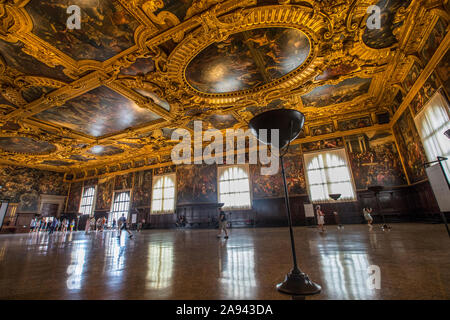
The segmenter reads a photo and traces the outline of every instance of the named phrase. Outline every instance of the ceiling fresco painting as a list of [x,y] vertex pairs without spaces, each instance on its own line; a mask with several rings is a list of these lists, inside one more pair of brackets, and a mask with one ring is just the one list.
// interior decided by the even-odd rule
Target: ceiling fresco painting
[[238,122],[234,117],[233,115],[226,114],[224,115],[212,115],[207,118],[207,119],[212,125],[215,129],[221,130],[225,129],[230,128],[237,124]]
[[[391,128],[405,109],[405,99],[412,100],[412,107],[416,113],[423,104],[420,100],[436,90],[437,82],[424,79],[423,72],[436,68],[431,79],[437,78],[448,89],[448,60],[445,55],[448,27],[448,2],[431,0],[296,1],[212,0],[9,0],[0,2],[4,26],[0,32],[0,164],[17,165],[61,172],[76,180],[99,175],[111,175],[140,166],[158,173],[173,172],[170,154],[175,142],[170,138],[176,128],[193,129],[193,120],[203,121],[203,129],[216,128],[220,130],[241,128],[245,130],[253,117],[267,110],[286,108],[302,111],[307,119],[304,129],[296,142],[305,152],[344,146],[344,135],[363,135],[374,127]],[[379,5],[382,13],[381,29],[371,31],[365,26],[368,6]],[[68,30],[67,24],[69,4],[81,7],[81,30]],[[378,114],[391,112],[391,122],[385,125],[374,123]]]
[[39,76],[46,77],[58,80],[64,82],[70,82],[71,80],[68,76],[64,74],[61,67],[52,68],[46,65],[46,64],[27,54],[23,51],[24,47],[23,43],[18,42],[14,43],[10,43],[0,40],[0,55],[4,60],[7,66],[15,69],[20,72],[24,74],[35,76]]
[[410,0],[379,0],[376,4],[381,10],[381,29],[372,29],[366,28],[365,32],[363,35],[363,40],[366,45],[372,48],[379,49],[387,48],[392,46],[398,42],[398,41],[394,34],[395,29],[399,28],[404,22],[395,22],[395,16],[401,8],[407,8],[411,2]]
[[336,85],[327,85],[316,88],[311,92],[303,96],[302,97],[303,103],[305,107],[322,107],[345,102],[355,99],[357,97],[367,93],[370,87],[371,79],[364,79],[356,77],[356,78],[347,79]]
[[90,150],[89,148],[88,153],[100,156],[107,156],[119,154],[124,152],[124,150],[120,148],[113,146],[109,146],[95,145],[97,146],[93,146]]
[[155,120],[160,117],[148,110],[138,106],[132,101],[106,87],[100,87],[89,92],[79,97],[69,101],[63,106],[50,109],[36,115],[36,118],[49,122],[53,122],[76,131],[81,132],[96,137],[112,134],[131,127],[141,125]]
[[198,54],[189,64],[186,70],[186,79],[194,88],[202,92],[213,93],[223,93],[254,88],[282,77],[302,65],[310,53],[310,43],[305,34],[298,30],[282,28],[268,28],[266,29],[256,29],[232,35],[225,41],[211,45]]
[[121,69],[120,74],[125,75],[133,76],[140,75],[144,75],[149,73],[155,70],[155,66],[154,61],[150,59],[138,58],[134,64],[129,67]]
[[48,154],[55,151],[56,147],[49,143],[35,140],[30,138],[24,137],[0,137],[0,149],[8,152],[28,154]]
[[[50,44],[76,60],[89,59],[103,61],[111,58],[122,51],[134,45],[134,33],[139,24],[116,0],[33,0],[25,7],[32,17],[34,26],[33,33]],[[66,22],[68,18],[67,8],[72,5],[78,5],[81,9],[81,29],[68,30]]]
[[317,76],[315,80],[322,81],[330,80],[339,78],[339,77],[350,73],[359,68],[356,64],[340,64],[340,65],[328,68],[324,71],[321,75]]
[[135,91],[144,96],[148,98],[152,99],[153,102],[168,111],[170,111],[170,107],[169,103],[165,100],[161,98],[156,94],[146,89],[144,89],[136,88]]

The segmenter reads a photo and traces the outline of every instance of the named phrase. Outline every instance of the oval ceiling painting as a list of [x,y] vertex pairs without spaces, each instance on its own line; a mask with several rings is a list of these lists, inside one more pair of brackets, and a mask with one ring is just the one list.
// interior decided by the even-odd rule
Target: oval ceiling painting
[[308,37],[300,30],[288,28],[272,27],[246,31],[231,35],[227,40],[210,45],[193,58],[186,68],[185,75],[187,81],[192,87],[201,92],[217,94],[252,89],[271,82],[282,77],[300,67],[308,57],[311,49]]
[[54,152],[56,149],[56,147],[48,142],[35,140],[31,138],[23,137],[0,137],[0,149],[9,152],[28,154],[48,154]]

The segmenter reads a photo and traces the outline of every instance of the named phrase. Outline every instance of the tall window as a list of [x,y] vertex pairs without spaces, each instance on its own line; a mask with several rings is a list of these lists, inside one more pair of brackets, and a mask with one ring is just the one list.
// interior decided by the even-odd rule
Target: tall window
[[218,186],[219,202],[224,204],[223,209],[244,209],[251,208],[250,187],[249,182],[248,167],[244,165],[228,166],[218,168],[219,181]]
[[94,199],[95,193],[95,187],[91,186],[93,187],[88,187],[83,189],[83,192],[80,204],[80,210],[79,208],[80,213],[84,214],[85,215],[91,215],[93,210]]
[[153,214],[174,213],[175,209],[175,188],[176,174],[166,174],[168,175],[159,176],[155,177],[153,184],[152,201],[152,206],[151,211]]
[[329,196],[331,194],[341,194],[340,200],[355,200],[356,198],[347,159],[345,152],[345,149],[337,149],[339,150],[334,150],[308,154],[304,154],[310,197],[312,202],[327,202],[332,201]]
[[[439,91],[427,104],[422,111],[416,116],[415,121],[420,136],[422,140],[426,155],[429,161],[435,161],[439,155],[450,159],[450,141],[443,133],[450,128],[449,105],[444,96],[443,97]],[[449,161],[444,161],[442,163],[448,177],[450,177],[450,165]]]
[[121,191],[123,192],[118,192],[114,193],[114,198],[112,210],[110,215],[109,218],[108,224],[111,224],[114,219],[117,221],[121,217],[123,213],[127,219],[128,217],[130,202],[130,191]]

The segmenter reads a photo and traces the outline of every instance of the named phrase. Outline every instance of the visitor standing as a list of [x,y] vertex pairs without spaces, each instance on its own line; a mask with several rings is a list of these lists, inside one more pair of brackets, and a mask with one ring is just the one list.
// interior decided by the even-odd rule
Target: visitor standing
[[227,239],[229,238],[228,234],[227,225],[228,224],[226,216],[222,209],[219,209],[219,233],[217,237],[220,238],[223,232],[225,233],[225,237],[223,238]]
[[372,208],[368,207],[364,207],[366,208],[363,208],[363,213],[365,220],[366,220],[369,227],[369,230],[371,230],[373,229],[372,222],[373,224],[373,219],[371,215],[372,211],[373,211]]
[[322,232],[326,231],[324,227],[324,214],[322,210],[320,205],[316,206],[316,213],[317,217],[318,225],[321,231]]

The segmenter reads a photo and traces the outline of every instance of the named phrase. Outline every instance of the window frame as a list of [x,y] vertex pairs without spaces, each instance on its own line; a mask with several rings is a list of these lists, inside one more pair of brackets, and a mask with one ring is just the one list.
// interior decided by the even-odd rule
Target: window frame
[[[430,159],[430,156],[428,154],[429,151],[427,147],[427,143],[423,140],[433,140],[433,147],[435,147],[434,141],[435,139],[434,137],[438,135],[438,129],[433,127],[433,134],[426,137],[422,137],[420,130],[423,126],[421,123],[419,126],[418,122],[421,120],[427,120],[427,117],[424,115],[427,110],[432,107],[431,103],[439,94],[444,102],[445,101],[446,105],[443,108],[447,114],[447,116],[450,120],[450,102],[446,95],[443,91],[442,85],[431,97],[424,105],[422,109],[413,118],[414,124],[416,128],[418,134],[424,150],[426,159],[431,162],[437,159]],[[443,164],[445,174],[450,178],[450,165],[448,162]],[[439,155],[445,157],[447,155]],[[443,135],[443,132],[439,133]]]
[[112,198],[111,205],[108,217],[108,222],[107,220],[108,225],[112,225],[112,216],[114,212],[113,210],[114,208],[115,197],[117,193],[129,192],[129,203],[127,215],[126,214],[127,222],[130,217],[132,201],[132,189],[125,189],[121,190],[114,190],[113,193]]
[[[150,215],[165,215],[176,214],[177,210],[177,177],[176,172],[172,172],[174,173],[169,173],[157,175],[152,176],[152,185],[150,205]],[[173,201],[174,201],[173,211],[166,211],[168,212],[160,211],[154,212],[153,210],[154,192],[154,188],[159,179],[166,177],[167,176],[173,176],[174,190],[174,197]],[[164,194],[163,192],[161,201],[164,201]],[[164,188],[161,189],[164,190]]]
[[223,165],[217,166],[217,200],[219,204],[220,202],[220,178],[223,172],[224,172],[228,169],[233,167],[237,167],[246,168],[243,170],[247,173],[247,177],[249,184],[249,188],[250,206],[248,207],[244,207],[240,208],[228,207],[230,208],[222,207],[227,211],[238,211],[253,210],[253,194],[252,192],[253,188],[252,184],[252,180],[250,176],[250,171],[249,164],[247,163],[245,164],[233,164]]
[[[319,150],[307,152],[304,152],[302,157],[306,184],[307,191],[310,202],[314,204],[332,203],[343,202],[358,202],[358,196],[356,187],[350,162],[348,155],[348,151],[346,147],[342,147],[340,148],[335,148]],[[307,163],[305,155],[320,154],[320,153],[324,154],[332,151],[341,151],[344,156],[345,162],[346,162],[346,166],[349,172],[350,180],[353,190],[354,195],[354,199],[344,199],[334,200],[330,198],[326,200],[312,200],[310,187],[308,173]]]
[[84,195],[85,189],[92,188],[94,188],[94,192],[92,196],[91,212],[89,213],[83,213],[82,216],[89,215],[89,217],[93,216],[95,209],[97,194],[97,185],[93,185],[95,186],[86,186],[88,187],[83,186],[81,195],[80,202],[78,210],[79,213],[82,213],[81,209]]

